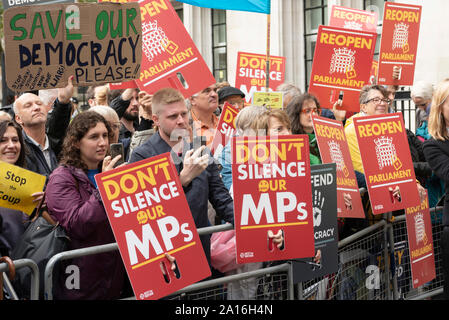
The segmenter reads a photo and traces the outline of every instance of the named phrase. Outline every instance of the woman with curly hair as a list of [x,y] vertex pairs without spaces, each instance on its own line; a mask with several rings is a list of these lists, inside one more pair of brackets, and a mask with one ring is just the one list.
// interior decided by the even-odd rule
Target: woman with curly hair
[[[48,210],[52,218],[63,226],[71,240],[68,249],[70,250],[111,243],[115,241],[101,198],[94,179],[95,174],[111,170],[120,156],[113,158],[107,156],[109,149],[109,141],[113,135],[111,129],[105,118],[96,112],[87,111],[76,116],[69,125],[66,136],[63,143],[62,156],[59,167],[51,174],[46,191],[46,199]],[[54,293],[57,299],[99,299],[103,300],[119,298],[124,282],[125,270],[118,251],[85,256],[63,262],[58,288],[59,292]]]

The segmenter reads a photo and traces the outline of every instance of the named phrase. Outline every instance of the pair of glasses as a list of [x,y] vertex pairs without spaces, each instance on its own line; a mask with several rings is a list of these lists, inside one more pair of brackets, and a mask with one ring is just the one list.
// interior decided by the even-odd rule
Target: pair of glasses
[[315,114],[321,115],[321,110],[317,108],[306,108],[308,109],[303,109],[302,108],[301,113],[306,114],[314,113]]
[[427,107],[427,104],[425,103],[421,104],[417,104],[414,106],[419,107]]
[[364,103],[367,104],[370,102],[372,102],[377,105],[378,105],[382,102],[386,104],[390,104],[391,102],[391,100],[386,98],[381,99],[383,98],[376,97],[376,98],[369,99],[369,100]]

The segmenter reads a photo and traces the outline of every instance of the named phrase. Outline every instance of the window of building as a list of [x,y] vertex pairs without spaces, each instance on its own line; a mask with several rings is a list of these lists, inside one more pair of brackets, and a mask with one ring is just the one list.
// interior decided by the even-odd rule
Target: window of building
[[328,7],[327,0],[305,0],[304,3],[304,23],[305,51],[305,84],[306,90],[308,90],[310,79],[315,48],[317,39],[318,27],[321,25],[327,25],[328,21],[328,12],[327,14]]
[[183,3],[178,1],[172,0],[171,1],[171,3],[177,14],[182,22],[184,22],[183,11]]
[[227,60],[226,19],[226,10],[211,9],[212,19],[212,44],[213,66],[213,74],[217,82],[227,81]]
[[378,61],[379,59],[379,55],[381,40],[382,27],[383,19],[384,5],[386,1],[387,0],[364,0],[363,7],[363,9],[368,11],[377,12],[378,14],[378,21],[377,34],[378,34],[377,38],[375,51],[374,56],[374,60]]

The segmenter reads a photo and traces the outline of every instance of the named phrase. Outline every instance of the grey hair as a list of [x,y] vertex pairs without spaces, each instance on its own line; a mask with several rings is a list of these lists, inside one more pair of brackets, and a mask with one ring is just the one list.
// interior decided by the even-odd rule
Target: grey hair
[[260,106],[255,106],[251,105],[251,106],[244,107],[238,114],[236,118],[235,123],[236,128],[239,135],[243,135],[248,134],[248,130],[252,130],[252,125],[257,119],[260,116],[265,112],[268,110],[264,107]]
[[419,81],[415,83],[411,89],[411,97],[414,98],[422,98],[422,99],[427,101],[432,100],[433,92],[434,92],[434,88],[432,84],[424,81]]
[[18,114],[19,113],[18,108],[16,104],[16,101],[14,101],[12,106],[13,108],[14,114]]
[[97,105],[92,107],[87,111],[92,111],[97,113],[101,115],[105,118],[109,118],[107,117],[109,116],[116,119],[118,123],[119,119],[119,118],[115,110],[109,106],[105,105]]
[[[11,121],[12,119],[11,115],[8,113],[4,111],[0,110],[0,118],[4,117],[8,118],[7,119],[7,120]],[[0,119],[0,121],[2,121],[6,120],[6,119],[2,120]]]
[[301,91],[298,87],[292,84],[288,83],[281,83],[276,89],[277,92],[281,92],[285,94],[283,95],[290,95],[288,96],[297,95],[301,95],[302,92]]

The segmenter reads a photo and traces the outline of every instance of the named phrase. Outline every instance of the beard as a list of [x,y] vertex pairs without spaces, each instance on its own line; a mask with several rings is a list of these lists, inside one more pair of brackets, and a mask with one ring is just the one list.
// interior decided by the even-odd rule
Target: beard
[[126,110],[122,117],[127,120],[129,121],[133,121],[138,120],[139,115],[137,114],[139,113],[135,114],[131,113],[127,111]]
[[190,133],[189,134],[189,130],[184,128],[177,128],[168,133],[168,131],[163,129],[164,128],[159,128],[164,134],[164,135],[170,139],[170,141],[179,141],[184,138],[188,138]]

